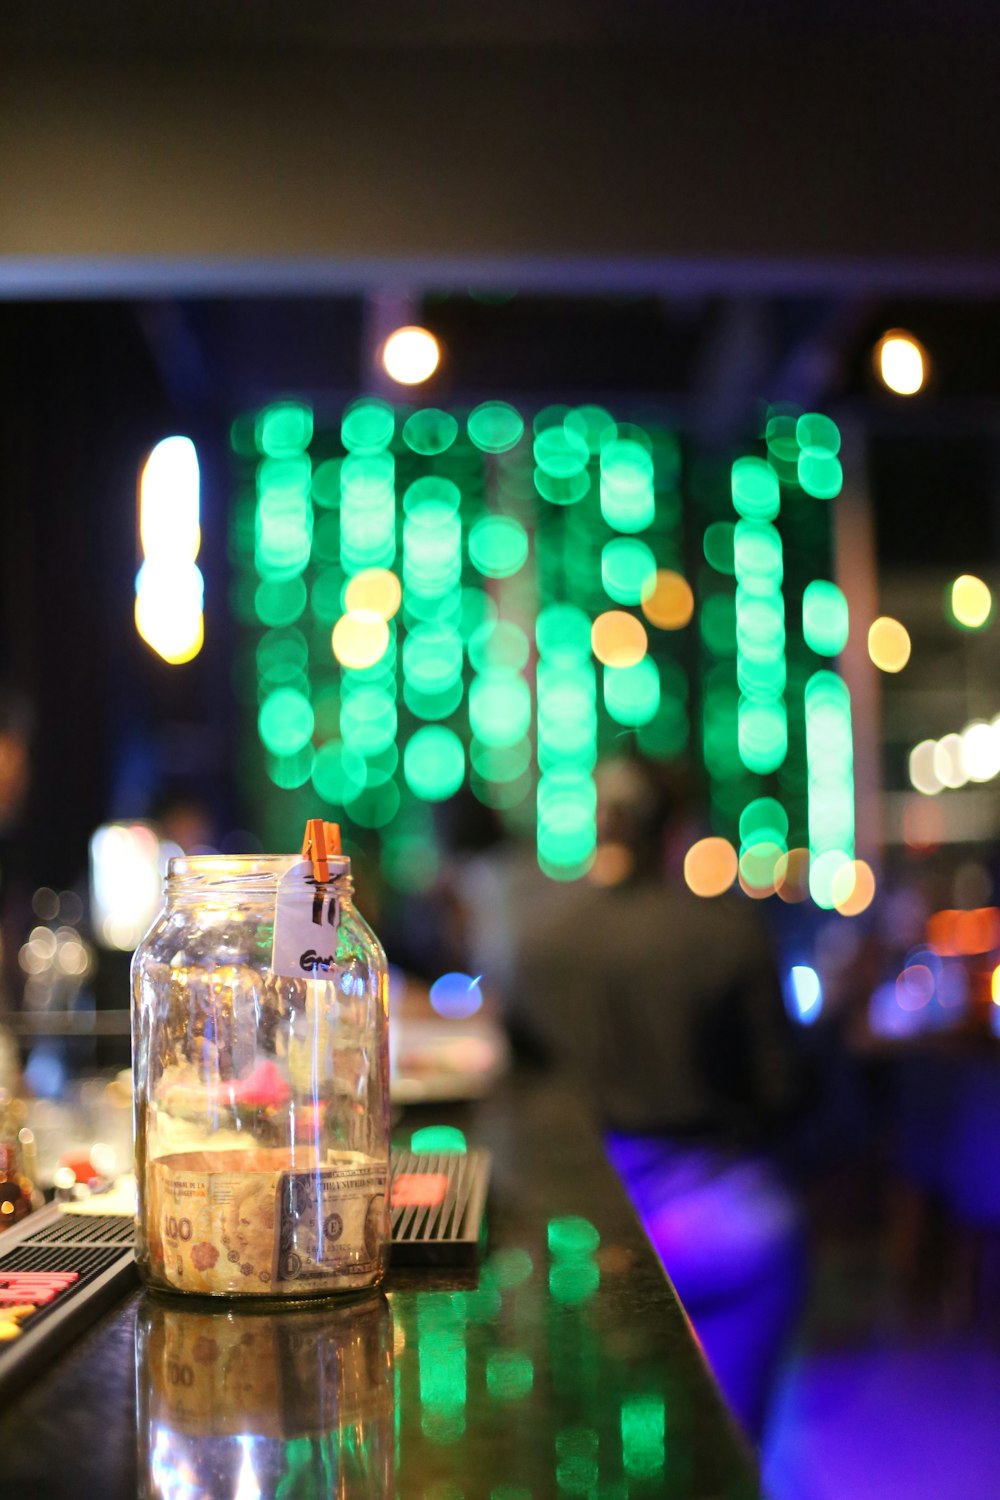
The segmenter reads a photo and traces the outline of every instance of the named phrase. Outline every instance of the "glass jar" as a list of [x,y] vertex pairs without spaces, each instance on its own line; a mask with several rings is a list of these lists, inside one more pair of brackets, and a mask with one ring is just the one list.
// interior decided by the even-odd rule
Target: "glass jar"
[[393,1320],[386,1297],[378,1292],[358,1303],[323,1309],[199,1306],[147,1295],[138,1308],[136,1327],[136,1370],[139,1441],[139,1491],[143,1497],[198,1496],[348,1497],[352,1500],[389,1500],[394,1494]]
[[310,863],[292,855],[174,858],[168,864],[164,907],[136,952],[132,966],[137,1204],[136,1256],[142,1278],[159,1288],[222,1296],[301,1297],[362,1290],[377,1285],[386,1271],[389,1245],[388,1189],[389,1161],[388,982],[385,955],[373,933],[352,905],[349,859],[330,858],[328,881],[317,882]]

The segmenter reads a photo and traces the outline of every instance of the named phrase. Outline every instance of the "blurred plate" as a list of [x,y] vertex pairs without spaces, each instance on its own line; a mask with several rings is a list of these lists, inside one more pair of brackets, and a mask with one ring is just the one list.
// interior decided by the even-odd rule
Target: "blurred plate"
[[509,1065],[509,1052],[505,1036],[499,1028],[486,1021],[405,1020],[395,1017],[391,1023],[396,1033],[393,1046],[394,1062],[390,1091],[394,1103],[410,1103],[460,1101],[482,1097],[490,1090]]

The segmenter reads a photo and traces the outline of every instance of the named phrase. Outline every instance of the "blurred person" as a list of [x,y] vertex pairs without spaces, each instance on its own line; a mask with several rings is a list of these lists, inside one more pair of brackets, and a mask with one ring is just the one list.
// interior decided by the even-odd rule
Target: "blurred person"
[[514,978],[504,996],[514,1034],[533,1036],[538,1052],[574,1074],[592,1101],[610,1156],[677,1290],[726,1397],[750,1434],[759,1440],[780,1359],[804,1295],[805,1253],[801,1212],[774,1159],[773,1148],[802,1102],[801,1066],[767,938],[754,906],[736,896],[697,898],[680,879],[683,855],[694,834],[684,823],[681,799],[662,769],[637,759],[609,762],[598,769],[598,850],[590,880],[563,889],[558,903],[545,903],[508,933]]

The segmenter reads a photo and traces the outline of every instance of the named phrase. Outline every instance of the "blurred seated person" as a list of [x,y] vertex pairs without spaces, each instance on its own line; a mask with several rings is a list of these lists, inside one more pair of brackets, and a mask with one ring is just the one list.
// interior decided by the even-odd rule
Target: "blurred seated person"
[[514,1037],[527,1037],[548,1060],[575,1073],[597,1111],[611,1158],[677,1290],[728,1401],[750,1434],[759,1439],[773,1380],[804,1291],[804,1243],[798,1207],[767,1152],[800,1103],[802,1085],[795,1041],[765,932],[753,903],[738,895],[702,900],[681,879],[683,853],[693,840],[665,771],[639,759],[610,762],[598,769],[598,854],[589,880],[561,890],[557,901],[539,904],[510,935],[515,978],[505,998]]

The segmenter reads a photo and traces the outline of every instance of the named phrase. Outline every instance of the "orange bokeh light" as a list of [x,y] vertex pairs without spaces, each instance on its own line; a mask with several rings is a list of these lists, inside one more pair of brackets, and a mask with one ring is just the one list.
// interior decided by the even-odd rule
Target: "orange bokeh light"
[[678,573],[672,570],[660,569],[643,592],[641,608],[647,619],[656,627],[666,630],[677,630],[688,624],[694,612],[694,596],[690,584]]
[[598,616],[593,623],[591,633],[592,650],[596,658],[608,667],[626,667],[635,665],[647,654],[648,640],[644,627],[638,619],[624,611],[607,611]]
[[795,847],[790,850],[775,863],[775,890],[780,899],[789,904],[803,902],[809,896],[809,850],[804,847]]
[[707,837],[698,841],[689,848],[684,860],[684,880],[694,894],[704,897],[714,897],[722,894],[732,886],[738,871],[738,860],[736,850],[726,839],[719,837]]
[[875,895],[876,885],[874,874],[870,866],[863,860],[854,860],[835,875],[832,883],[835,909],[843,916],[858,916],[869,907]]

